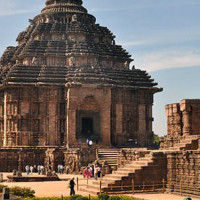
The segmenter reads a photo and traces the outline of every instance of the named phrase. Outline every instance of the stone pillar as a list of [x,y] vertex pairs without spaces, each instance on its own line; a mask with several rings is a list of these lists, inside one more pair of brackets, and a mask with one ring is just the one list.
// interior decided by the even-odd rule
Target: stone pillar
[[146,124],[147,126],[146,121],[146,106],[144,104],[140,104],[142,105],[139,105],[139,133],[138,137],[139,141],[138,140],[138,145],[143,146],[145,146],[146,142]]
[[5,91],[4,96],[4,133],[3,142],[3,146],[6,147],[7,145],[7,94]]
[[75,96],[73,96],[73,90],[75,89],[71,88],[69,90],[68,88],[67,95],[67,108],[66,125],[66,141],[67,139],[66,143],[69,148],[74,142],[76,145],[76,110],[74,104],[74,100]]
[[123,108],[122,104],[116,104],[116,133],[118,134],[122,134],[123,130],[122,120],[123,112]]
[[191,116],[189,112],[185,110],[182,112],[183,116],[183,135],[190,135],[191,133]]
[[48,145],[57,145],[57,136],[56,121],[56,116],[57,118],[56,111],[56,106],[57,108],[56,102],[49,102],[49,130],[47,138]]

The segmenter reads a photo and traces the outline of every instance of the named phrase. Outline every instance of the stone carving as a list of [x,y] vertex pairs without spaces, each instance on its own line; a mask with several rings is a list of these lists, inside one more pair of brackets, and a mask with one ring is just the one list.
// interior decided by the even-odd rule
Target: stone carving
[[75,14],[73,15],[72,16],[72,22],[77,22],[77,15]]
[[96,58],[94,58],[94,67],[97,67],[99,64],[99,60]]
[[39,61],[38,57],[33,57],[32,60],[32,65],[37,66],[39,65]]
[[75,66],[75,58],[74,57],[70,57],[69,60],[69,65],[70,67]]
[[124,66],[125,69],[129,69],[129,65],[128,61],[125,61]]

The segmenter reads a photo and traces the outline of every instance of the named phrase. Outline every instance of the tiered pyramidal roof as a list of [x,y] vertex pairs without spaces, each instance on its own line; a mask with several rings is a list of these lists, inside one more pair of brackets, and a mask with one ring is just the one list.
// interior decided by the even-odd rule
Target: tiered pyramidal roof
[[154,92],[160,91],[162,89],[154,87],[158,84],[144,71],[134,69],[130,70],[129,65],[132,60],[130,55],[119,45],[115,45],[115,37],[108,28],[96,24],[96,18],[88,13],[86,9],[82,6],[82,0],[46,0],[46,6],[30,23],[29,27],[18,35],[17,39],[18,43],[18,47],[8,47],[4,53],[0,61],[2,66],[0,81],[2,86],[17,85],[53,85],[58,86],[91,84],[102,85],[106,85],[118,87],[128,87],[133,88],[148,89]]

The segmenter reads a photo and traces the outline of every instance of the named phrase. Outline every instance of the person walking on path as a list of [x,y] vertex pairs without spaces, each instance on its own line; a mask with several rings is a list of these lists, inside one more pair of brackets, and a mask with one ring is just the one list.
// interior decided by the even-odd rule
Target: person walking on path
[[76,185],[74,181],[74,179],[73,177],[70,181],[69,185],[70,189],[70,196],[75,195],[74,185],[75,186]]

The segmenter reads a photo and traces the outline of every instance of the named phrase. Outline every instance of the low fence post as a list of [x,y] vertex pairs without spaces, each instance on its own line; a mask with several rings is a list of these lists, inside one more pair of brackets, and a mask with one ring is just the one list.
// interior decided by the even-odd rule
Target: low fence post
[[89,193],[89,200],[91,200],[91,195]]
[[133,195],[135,193],[134,188],[134,179],[132,179],[132,187]]
[[79,181],[78,176],[76,181],[77,183],[77,192],[79,189]]
[[100,193],[101,195],[102,184],[101,180],[100,183]]
[[180,196],[182,196],[182,181],[180,181]]

